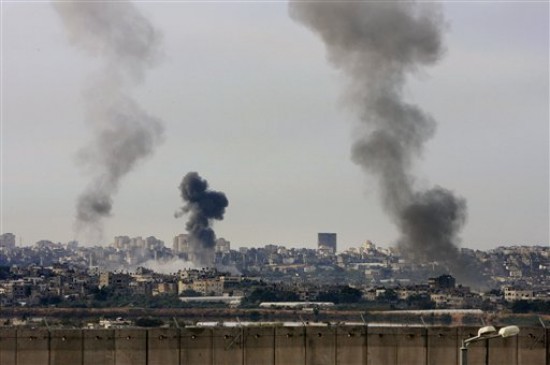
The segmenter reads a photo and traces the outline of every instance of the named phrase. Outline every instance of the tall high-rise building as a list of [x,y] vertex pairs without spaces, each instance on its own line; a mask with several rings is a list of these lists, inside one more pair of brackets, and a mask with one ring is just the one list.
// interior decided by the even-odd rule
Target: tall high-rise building
[[145,248],[145,240],[140,236],[129,239],[131,240],[130,241],[130,247],[133,248]]
[[189,250],[189,244],[188,240],[189,238],[188,234],[180,234],[176,236],[175,235],[173,242],[173,246],[172,248],[175,253],[183,253],[188,254]]
[[223,238],[218,238],[216,241],[215,248],[215,252],[220,252],[226,254],[228,254],[230,251],[230,241],[227,240]]
[[147,249],[154,250],[159,250],[163,248],[164,246],[164,242],[160,240],[153,236],[150,236],[145,239],[145,244]]
[[321,253],[334,254],[336,253],[337,245],[337,234],[335,233],[318,233],[318,249]]
[[114,238],[113,247],[114,247],[118,249],[126,249],[129,247],[130,243],[130,237],[126,236],[117,236]]
[[16,248],[15,247],[15,235],[11,233],[5,233],[1,235],[0,236],[0,247],[4,247],[10,249]]

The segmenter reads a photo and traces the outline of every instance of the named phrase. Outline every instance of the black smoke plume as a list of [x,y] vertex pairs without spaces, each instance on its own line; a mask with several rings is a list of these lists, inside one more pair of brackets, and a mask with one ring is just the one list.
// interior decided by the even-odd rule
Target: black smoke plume
[[121,178],[131,171],[138,163],[152,153],[161,140],[163,129],[160,120],[144,111],[130,96],[130,89],[142,81],[146,70],[153,66],[158,53],[159,35],[150,23],[131,3],[123,1],[112,2],[98,1],[53,2],[53,6],[60,16],[72,43],[93,56],[97,56],[103,63],[102,69],[96,74],[84,92],[86,122],[93,132],[93,141],[79,153],[79,159],[92,176],[91,181],[78,198],[75,229],[90,239],[98,242],[103,237],[103,219],[111,215],[113,196],[118,190]]
[[184,177],[179,187],[182,198],[186,204],[176,214],[176,218],[184,214],[189,214],[189,219],[186,225],[186,229],[189,234],[189,243],[188,254],[190,259],[196,266],[205,267],[213,267],[214,261],[214,252],[216,237],[214,230],[210,227],[213,219],[222,220],[225,212],[225,209],[228,205],[228,200],[224,193],[210,190],[208,188],[208,182],[202,178],[195,172],[188,172]]
[[443,53],[442,34],[444,23],[440,9],[436,4],[394,1],[390,2],[349,2],[345,1],[317,2],[290,1],[289,15],[319,35],[325,44],[328,60],[349,79],[346,100],[359,116],[361,133],[352,146],[352,159],[367,172],[373,174],[379,181],[384,207],[402,233],[398,245],[407,256],[419,262],[440,261],[454,268],[455,274],[460,274],[458,265],[454,265],[458,255],[458,233],[464,224],[466,215],[466,201],[447,190],[438,186],[426,191],[415,190],[412,163],[421,156],[425,142],[434,135],[436,124],[434,119],[417,106],[404,101],[403,90],[407,75],[415,72],[422,66],[436,63]]

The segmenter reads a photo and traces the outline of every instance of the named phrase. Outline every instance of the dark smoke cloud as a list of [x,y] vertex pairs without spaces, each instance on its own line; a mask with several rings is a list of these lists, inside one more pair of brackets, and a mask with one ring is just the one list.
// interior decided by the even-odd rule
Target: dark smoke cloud
[[422,66],[435,63],[443,53],[442,34],[444,23],[440,8],[434,4],[407,2],[309,2],[291,1],[289,9],[290,16],[319,35],[325,43],[328,60],[350,80],[346,99],[360,117],[362,133],[352,145],[352,159],[366,171],[377,177],[381,190],[384,207],[402,233],[398,244],[406,255],[420,262],[439,260],[451,266],[459,253],[457,235],[464,223],[466,214],[466,202],[448,190],[438,187],[425,191],[415,191],[412,164],[421,156],[424,144],[434,135],[436,124],[433,118],[416,106],[403,101],[403,89],[407,75],[416,71]]
[[176,214],[176,218],[184,214],[189,214],[189,219],[186,225],[186,229],[189,234],[189,256],[195,265],[205,267],[213,267],[214,261],[214,252],[216,237],[215,233],[211,227],[211,223],[213,219],[222,220],[225,212],[225,209],[228,205],[228,200],[224,193],[210,190],[208,190],[208,182],[202,178],[195,172],[188,172],[184,177],[179,187],[182,198],[186,204]]
[[[462,226],[465,220],[465,201],[461,199],[456,199],[451,192],[440,187],[417,193],[411,203],[402,210],[399,225],[405,237],[402,243],[402,247],[420,261],[433,260],[447,262],[457,258],[458,251],[453,240],[455,234]],[[419,248],[414,245],[418,243],[422,244]]]
[[93,132],[93,142],[79,153],[79,161],[89,169],[93,178],[77,200],[76,228],[79,233],[84,233],[88,239],[97,240],[102,239],[103,219],[111,214],[113,202],[113,196],[118,190],[121,178],[129,172],[142,160],[151,154],[162,139],[163,128],[160,120],[144,111],[129,95],[129,90],[143,80],[145,71],[152,66],[158,57],[159,35],[146,18],[129,2],[121,1],[113,2],[95,1],[77,2],[54,2],[53,6],[60,16],[72,43],[88,53],[101,59],[103,66],[100,72],[92,76],[93,80],[84,92],[86,107],[86,122]]

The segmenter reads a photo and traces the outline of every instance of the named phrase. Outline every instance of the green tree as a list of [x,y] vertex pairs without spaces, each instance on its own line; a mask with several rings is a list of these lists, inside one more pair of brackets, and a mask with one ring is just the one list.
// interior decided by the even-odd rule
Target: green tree
[[362,292],[356,288],[352,288],[348,286],[347,286],[340,288],[340,294],[339,292],[340,299],[340,303],[356,303],[360,301],[362,297]]
[[135,323],[137,326],[144,327],[159,327],[165,323],[161,320],[162,319],[147,317],[141,317],[137,319],[136,319]]
[[415,294],[410,296],[406,299],[406,303],[409,307],[417,309],[435,309],[436,305],[427,294]]
[[511,308],[514,313],[527,313],[533,310],[533,305],[529,301],[523,300],[513,301]]
[[396,302],[398,300],[398,296],[394,289],[389,288],[391,289],[386,289],[382,295],[378,297],[377,296],[377,301],[381,302],[386,303]]
[[202,294],[201,293],[191,289],[190,289],[183,291],[180,295],[180,296],[185,297],[191,297],[202,296]]
[[297,294],[293,292],[289,291],[281,290],[271,287],[257,287],[247,296],[243,302],[250,304],[258,304],[262,302],[271,302],[292,301],[296,301],[300,299]]

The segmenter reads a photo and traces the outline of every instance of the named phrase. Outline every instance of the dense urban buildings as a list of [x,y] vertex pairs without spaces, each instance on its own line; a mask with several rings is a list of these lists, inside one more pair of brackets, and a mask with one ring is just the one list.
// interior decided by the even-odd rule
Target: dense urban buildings
[[187,237],[184,233],[174,237],[172,248],[166,247],[162,241],[152,236],[145,238],[140,237],[118,236],[107,247],[80,247],[77,242],[59,243],[42,240],[31,246],[16,246],[14,234],[4,234],[0,254],[0,306],[39,306],[43,305],[76,306],[126,305],[138,303],[145,306],[170,299],[168,306],[191,305],[198,303],[220,303],[231,306],[258,306],[263,302],[328,302],[336,304],[375,303],[399,309],[424,308],[480,308],[493,310],[517,303],[550,303],[550,248],[539,246],[519,246],[501,247],[486,251],[462,249],[462,255],[476,273],[477,282],[467,282],[436,262],[420,265],[404,260],[396,248],[382,248],[367,240],[362,245],[339,252],[332,251],[336,243],[336,234],[319,234],[320,246],[332,248],[328,251],[305,248],[290,248],[272,244],[261,247],[231,249],[231,243],[222,237],[216,240],[214,268],[195,267],[188,259],[186,248]]

